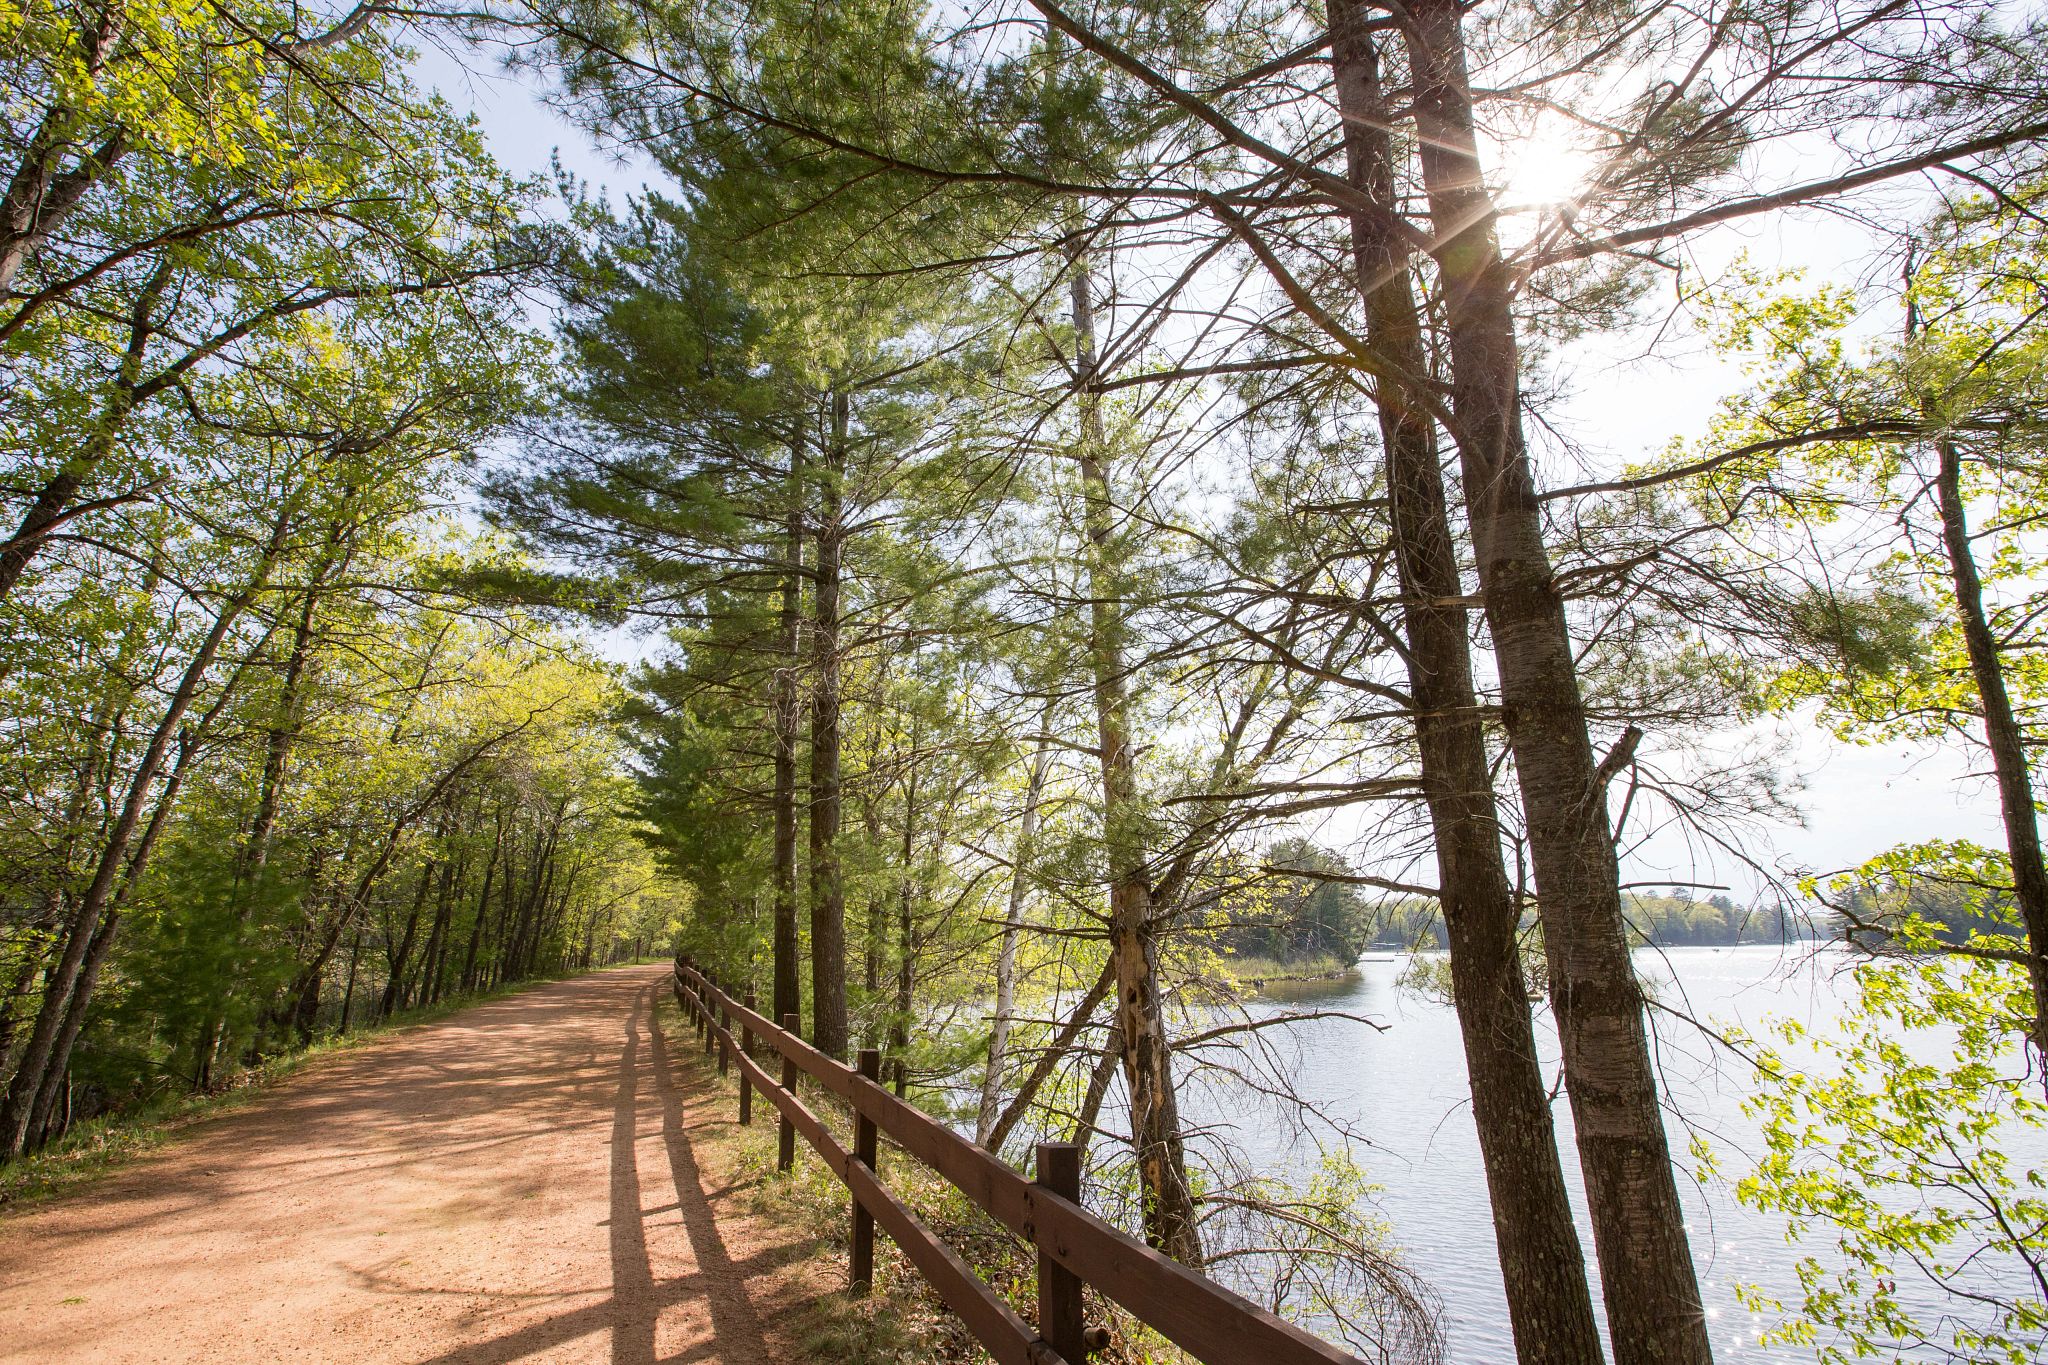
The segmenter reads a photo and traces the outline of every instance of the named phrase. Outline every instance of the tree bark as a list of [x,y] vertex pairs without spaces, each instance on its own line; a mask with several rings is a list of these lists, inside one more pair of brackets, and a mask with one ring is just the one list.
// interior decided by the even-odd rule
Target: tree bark
[[893,1064],[894,1092],[901,1099],[907,1092],[907,1049],[915,976],[914,906],[917,895],[916,859],[918,775],[915,761],[918,745],[918,728],[913,720],[912,737],[913,766],[906,778],[901,861],[897,900],[897,944],[895,986],[887,1041]]
[[886,951],[888,923],[883,901],[878,897],[869,897],[864,904],[862,924],[862,991],[866,1003],[860,1037],[862,1047],[882,1047],[885,1041],[885,1021],[880,1005],[882,998],[882,962]]
[[349,1027],[362,944],[362,930],[359,925],[352,939],[345,977],[344,994],[337,1032],[345,1036]]
[[[352,893],[342,900],[341,909],[309,961],[302,966],[287,995],[290,1002],[286,1015],[302,1042],[309,1041],[317,1015],[321,977],[342,935],[351,927],[362,908],[367,905],[370,892],[399,849],[405,834],[427,813],[462,776],[500,744],[525,731],[534,721],[533,715],[523,722],[480,743],[436,779],[427,792],[393,822],[376,857],[359,877]],[[510,894],[510,865],[506,891]]]
[[840,595],[843,542],[843,482],[847,468],[848,402],[844,391],[834,390],[830,397],[831,432],[818,485],[817,561],[814,587],[809,841],[810,913],[814,1045],[831,1057],[845,1060],[848,1043],[844,890],[837,846],[842,804],[840,764]]
[[[1505,868],[1481,713],[1473,679],[1464,591],[1442,475],[1431,396],[1423,386],[1429,363],[1406,253],[1378,221],[1354,213],[1350,229],[1369,346],[1399,379],[1381,378],[1376,390],[1403,610],[1421,782],[1434,834],[1440,898],[1451,948],[1451,976],[1517,1358],[1525,1365],[1579,1365],[1603,1358],[1584,1260],[1563,1176],[1518,950],[1519,907]],[[1332,56],[1351,181],[1392,212],[1397,202],[1394,151],[1376,47],[1360,0],[1331,0]]]
[[1515,280],[1498,249],[1491,196],[1482,181],[1459,7],[1455,0],[1418,0],[1405,27],[1413,74],[1416,127],[1443,291],[1464,488],[1486,617],[1498,660],[1504,722],[1516,768],[1545,936],[1551,986],[1615,1356],[1620,1365],[1703,1365],[1712,1355],[1658,1098],[1642,1002],[1627,944],[1605,787],[1594,757],[1564,604],[1554,581],[1521,424],[1517,335],[1512,310]]
[[402,1001],[404,975],[420,920],[436,871],[436,863],[430,858],[422,867],[416,890],[416,894],[399,943],[387,959],[389,969],[377,1016],[380,1020],[390,1018],[398,1009]]
[[474,914],[460,979],[460,988],[465,994],[475,990],[478,955],[483,928],[487,919],[491,890],[503,843],[504,819],[501,811],[496,822],[494,842]]
[[1100,1110],[1107,1096],[1110,1081],[1121,1060],[1121,1036],[1112,1033],[1106,1041],[1104,1049],[1091,1071],[1081,1104],[1071,1125],[1068,1141],[1085,1149],[1096,1134]]
[[[291,751],[305,720],[304,701],[320,588],[335,561],[334,551],[344,529],[339,517],[330,526],[325,551],[310,575],[293,633],[274,720],[267,734],[256,809],[236,867],[233,889],[236,935],[234,949],[238,966],[244,932],[252,913],[251,897],[260,891],[254,884],[268,863],[271,842],[281,808]],[[211,1088],[213,1067],[223,1042],[226,998],[234,986],[233,971],[216,985],[220,1000],[202,1028],[193,1088],[201,1093]]]
[[2013,881],[2014,899],[2028,942],[2027,966],[2035,1014],[2029,1031],[2036,1053],[2043,1063],[2043,1084],[2048,1087],[2048,867],[2044,867],[2041,840],[2024,734],[2008,693],[2000,649],[1985,606],[1983,585],[1974,554],[1962,481],[1962,454],[1952,439],[1937,439],[1937,498],[1945,551],[1972,678],[1982,712],[1987,746],[1991,755]]
[[0,1002],[0,1083],[11,1077],[14,1045],[20,1027],[27,1015],[26,1007],[37,975],[45,968],[48,960],[48,944],[44,938],[58,923],[54,897],[43,921],[31,923],[17,941],[21,943],[20,963],[9,985],[5,1000]]
[[[74,148],[81,111],[69,103],[56,103],[44,115],[0,198],[0,295],[11,291],[16,277],[38,247],[61,227],[90,191],[130,148],[127,134],[120,126],[111,127],[97,147],[83,154],[67,169],[60,162]],[[109,5],[98,10],[95,24],[80,24],[78,57],[87,75],[97,78],[113,55],[123,31],[124,7]]]
[[985,1145],[993,1152],[1000,1152],[1009,1135],[1023,1118],[1040,1090],[1064,1058],[1074,1050],[1081,1035],[1092,1023],[1096,1011],[1116,984],[1114,964],[1109,962],[1095,982],[1070,1011],[1059,1033],[1040,1054],[997,1120]]
[[491,939],[491,953],[485,988],[494,988],[503,983],[511,923],[516,897],[518,845],[516,828],[506,845],[499,909]]
[[[1017,837],[1012,854],[1012,877],[1006,914],[996,965],[995,998],[988,1052],[976,1125],[976,1143],[986,1145],[998,1117],[1001,1100],[1001,1084],[1014,1011],[1017,953],[1028,886],[1027,871],[1038,823],[1039,804],[1050,759],[1049,738],[1042,734],[1034,753]],[[1049,729],[1050,714],[1041,723],[1042,729]]]
[[[168,261],[159,265],[137,296],[128,320],[128,339],[98,416],[80,447],[47,479],[12,536],[0,544],[0,601],[9,597],[32,561],[47,543],[50,533],[65,520],[86,481],[113,450],[136,408],[141,390],[141,374],[150,339],[155,331],[154,313],[171,276]],[[5,292],[5,281],[0,279],[0,294]]]
[[172,741],[211,668],[230,629],[267,584],[272,569],[282,549],[290,519],[289,509],[281,513],[248,581],[218,608],[210,627],[177,684],[128,783],[122,806],[105,841],[92,879],[80,901],[20,1065],[0,1106],[0,1160],[22,1155],[34,1106],[75,992],[90,996],[92,982],[84,976],[87,956],[124,865]]
[[1092,665],[1103,803],[1102,820],[1109,894],[1109,949],[1117,999],[1116,1014],[1147,1243],[1197,1269],[1204,1261],[1180,1125],[1163,995],[1158,976],[1157,945],[1130,734],[1124,637],[1127,629],[1122,588],[1115,566],[1114,503],[1106,465],[1107,444],[1097,396],[1091,390],[1098,362],[1089,264],[1084,254],[1076,252],[1071,288],[1082,427],[1078,460],[1083,486]]
[[39,1144],[52,1139],[50,1120],[61,1094],[66,1099],[67,1117],[55,1130],[60,1134],[68,1124],[69,1066],[73,1048],[81,1030],[118,923],[132,902],[133,894],[174,808],[187,773],[203,737],[235,691],[242,672],[239,668],[201,721],[179,734],[178,756],[123,872],[121,885],[89,944],[80,978],[68,1006],[30,1115],[29,1130]]
[[453,891],[456,863],[451,860],[443,860],[436,895],[436,909],[422,961],[422,972],[412,999],[416,1005],[431,1005],[438,997],[454,900]]
[[265,868],[283,797],[292,751],[305,724],[307,684],[311,672],[316,619],[323,589],[330,573],[346,571],[349,556],[339,554],[339,544],[347,528],[339,516],[330,526],[323,553],[310,573],[292,635],[273,723],[268,727],[257,805],[245,844],[243,871]]
[[[861,1042],[865,1047],[881,1047],[885,1037],[883,1012],[880,1008],[882,985],[882,964],[887,945],[887,921],[880,896],[871,894],[865,901],[863,924],[863,991],[866,1003]],[[863,819],[870,847],[881,847],[883,835],[880,802],[877,798],[864,802]]]
[[797,839],[797,756],[801,693],[800,670],[804,536],[802,507],[803,460],[800,439],[792,441],[788,488],[788,506],[779,612],[779,660],[772,703],[774,733],[772,985],[773,1009],[778,1020],[801,1013],[796,885]]

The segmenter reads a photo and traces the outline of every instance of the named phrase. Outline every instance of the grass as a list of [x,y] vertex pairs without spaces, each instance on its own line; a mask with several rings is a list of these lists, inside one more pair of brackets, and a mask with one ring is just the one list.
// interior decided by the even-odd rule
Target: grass
[[240,1108],[313,1063],[370,1046],[404,1030],[441,1019],[487,1001],[511,996],[564,977],[551,976],[529,979],[489,991],[451,997],[343,1035],[330,1035],[236,1073],[223,1089],[203,1094],[181,1093],[157,1097],[139,1105],[75,1124],[63,1138],[34,1154],[0,1167],[0,1218],[75,1192],[176,1140],[195,1125]]
[[[919,1365],[922,1361],[962,1365],[990,1360],[964,1326],[942,1304],[886,1235],[877,1231],[874,1291],[861,1299],[844,1292],[816,1296],[795,1327],[804,1360],[823,1365]],[[818,1277],[826,1283],[844,1282],[850,1227],[848,1192],[799,1136],[792,1171],[776,1170],[778,1129],[772,1104],[757,1095],[752,1126],[724,1125],[718,1130],[716,1160],[726,1181],[743,1191],[747,1213],[813,1239]],[[973,1264],[1029,1320],[1035,1289],[1035,1266],[1020,1245],[932,1171],[890,1149],[885,1139],[881,1165],[890,1188]],[[679,1045],[683,1065],[699,1068],[722,1094],[715,1102],[724,1116],[737,1113],[737,1070],[719,1079],[699,1052]],[[850,1147],[850,1117],[843,1105],[814,1086],[805,1086],[804,1101]],[[671,998],[658,1009],[661,1028],[672,1039],[694,1042],[693,1028]]]
[[[877,1232],[874,1292],[861,1299],[842,1292],[817,1296],[799,1327],[803,1359],[816,1365],[978,1365],[991,1359],[961,1321],[949,1311],[885,1233]],[[799,1137],[792,1171],[776,1171],[777,1131],[773,1106],[757,1095],[752,1126],[725,1125],[718,1131],[716,1159],[726,1180],[744,1191],[747,1212],[815,1239],[820,1278],[844,1280],[849,1239],[848,1191]],[[883,1138],[880,1167],[888,1188],[961,1256],[1028,1324],[1036,1314],[1036,1259],[1030,1247],[972,1204],[965,1195],[933,1171],[896,1150]],[[1090,1358],[1090,1365],[1193,1365],[1191,1360],[1089,1288],[1085,1320],[1110,1326],[1111,1346]],[[850,1147],[850,1116],[843,1105],[814,1086],[805,1086],[804,1101]],[[700,1051],[678,1046],[684,1065],[701,1068],[721,1091],[722,1113],[737,1113],[737,1071],[718,1079]],[[691,1026],[672,999],[660,1005],[661,1026],[670,1039],[695,1040]]]

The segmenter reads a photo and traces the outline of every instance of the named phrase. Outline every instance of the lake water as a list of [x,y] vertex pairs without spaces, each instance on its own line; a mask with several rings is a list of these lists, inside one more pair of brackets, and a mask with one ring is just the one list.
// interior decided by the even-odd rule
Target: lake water
[[[1397,986],[1404,962],[1365,961],[1352,979],[1284,988],[1285,998],[1263,998],[1251,1007],[1255,1016],[1306,1007],[1359,1013],[1386,1025],[1385,1032],[1345,1018],[1306,1021],[1288,1028],[1287,1056],[1302,1092],[1368,1137],[1371,1146],[1354,1153],[1385,1192],[1377,1199],[1409,1264],[1430,1282],[1445,1306],[1451,1360],[1458,1365],[1498,1365],[1513,1358],[1475,1129],[1470,1116],[1461,1042],[1451,1007]],[[1793,946],[1642,951],[1637,965],[1661,998],[1697,1019],[1739,1024],[1761,1034],[1770,1017],[1792,1017],[1822,1030],[1836,1016],[1850,959],[1840,951]],[[1758,1339],[1769,1323],[1739,1304],[1735,1286],[1753,1283],[1787,1302],[1796,1302],[1798,1248],[1786,1244],[1782,1219],[1752,1212],[1723,1185],[1703,1186],[1686,1175],[1680,1182],[1718,1361],[1728,1365],[1812,1362],[1812,1350],[1762,1347]],[[1685,1172],[1688,1127],[1707,1138],[1731,1179],[1749,1169],[1757,1128],[1740,1109],[1750,1084],[1741,1063],[1718,1053],[1689,1025],[1668,1018],[1656,1026],[1658,1059],[1671,1109],[1666,1128]],[[1559,1142],[1589,1261],[1592,1248],[1566,1102],[1556,1104]],[[1278,1165],[1289,1161],[1284,1140],[1245,1121],[1234,1136],[1256,1156]],[[1556,1079],[1556,1031],[1546,1012],[1537,1019],[1548,1075]]]

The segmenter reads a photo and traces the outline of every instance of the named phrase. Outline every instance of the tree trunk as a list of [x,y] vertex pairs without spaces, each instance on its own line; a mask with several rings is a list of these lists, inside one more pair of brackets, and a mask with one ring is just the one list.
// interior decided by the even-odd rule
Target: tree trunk
[[[1524,1365],[1580,1365],[1603,1357],[1584,1260],[1565,1185],[1518,952],[1519,908],[1505,869],[1481,712],[1473,679],[1463,585],[1449,519],[1430,395],[1422,383],[1430,368],[1406,256],[1380,222],[1354,214],[1350,228],[1369,346],[1388,367],[1410,381],[1381,378],[1376,393],[1404,614],[1421,781],[1433,829],[1441,903],[1451,947],[1452,983],[1517,1357]],[[1394,155],[1375,45],[1359,0],[1331,0],[1332,52],[1351,181],[1392,213],[1397,201]]]
[[[52,880],[40,918],[29,926],[22,967],[0,1019],[0,1097],[17,1072],[14,1053],[21,1026],[29,1021],[31,996],[37,974],[54,977],[53,949],[60,952],[69,919],[65,913],[65,877],[87,825],[87,812],[102,784],[110,780],[126,709],[133,698],[104,690],[95,700],[92,714],[83,720],[88,740],[64,814],[65,832],[51,852]],[[126,675],[147,632],[140,612],[123,632],[112,663],[115,675]],[[141,601],[150,602],[160,581],[157,565],[152,564],[140,592]]]
[[[995,998],[989,1046],[976,1125],[976,1143],[986,1145],[999,1114],[1002,1079],[1013,1015],[1017,953],[1027,892],[1027,871],[1038,823],[1039,803],[1050,759],[1049,738],[1042,734],[1033,756],[1017,838],[1012,851],[1012,881],[996,965]],[[1050,730],[1049,707],[1040,729]]]
[[349,1027],[362,943],[362,930],[359,925],[352,939],[345,979],[344,996],[337,1032],[342,1035],[346,1034]]
[[[0,545],[0,600],[7,599],[52,531],[63,522],[92,472],[111,453],[135,410],[146,352],[155,327],[154,311],[170,278],[169,263],[160,264],[139,293],[129,319],[129,333],[121,361],[111,381],[98,417],[77,451],[47,479],[13,535]],[[4,250],[0,250],[0,277],[7,275]],[[0,278],[0,293],[6,290],[4,278]]]
[[517,868],[517,835],[515,830],[505,852],[505,871],[502,879],[500,904],[492,939],[492,948],[486,988],[494,988],[502,984],[506,974],[506,966],[512,917],[516,900]]
[[436,895],[436,910],[422,962],[422,972],[414,998],[415,1005],[431,1005],[438,996],[449,927],[453,907],[454,861],[443,860]]
[[[70,102],[57,102],[47,108],[0,198],[0,296],[10,292],[19,272],[42,242],[58,230],[83,199],[129,149],[126,131],[116,125],[96,148],[79,156],[69,169],[60,168],[60,159],[77,148],[82,112]],[[97,21],[78,25],[76,59],[87,76],[97,78],[116,51],[127,19],[123,7],[111,6],[84,13]]]
[[234,691],[242,672],[239,668],[213,707],[200,721],[180,734],[178,756],[148,822],[127,863],[120,888],[95,932],[46,1069],[44,1081],[34,1100],[28,1128],[39,1143],[51,1140],[50,1120],[61,1095],[65,1102],[65,1115],[55,1132],[60,1133],[69,1126],[70,1060],[117,926],[132,901],[133,893],[168,822],[199,743]]
[[557,941],[557,934],[561,934],[560,942],[566,943],[566,926],[569,922],[569,912],[575,898],[577,883],[584,869],[581,863],[572,862],[561,872],[559,890],[553,890],[555,879],[551,878],[550,900],[545,902],[540,929],[536,937],[530,971],[536,975],[543,970],[560,971],[566,964],[566,956],[559,952],[544,958],[540,954],[544,945]]
[[338,554],[339,544],[347,528],[339,515],[330,525],[323,553],[310,574],[293,631],[292,641],[281,682],[277,710],[266,737],[264,761],[260,776],[258,805],[251,822],[242,860],[244,872],[265,867],[282,800],[292,751],[305,723],[307,683],[311,668],[316,618],[324,585],[331,571],[346,571],[347,557]]
[[1485,611],[1498,662],[1504,721],[1516,769],[1545,935],[1551,985],[1615,1355],[1620,1365],[1701,1365],[1712,1353],[1658,1100],[1641,997],[1627,945],[1604,781],[1594,758],[1564,605],[1554,582],[1521,424],[1513,275],[1499,254],[1490,195],[1481,178],[1459,6],[1454,0],[1418,0],[1404,33],[1410,47],[1418,138],[1443,287],[1463,480]]
[[[887,947],[887,922],[881,899],[871,894],[866,900],[863,923],[863,989],[866,1005],[862,1042],[865,1047],[880,1047],[884,1038],[883,1013],[880,1007],[883,958]],[[869,847],[880,847],[883,835],[881,815],[878,800],[865,803],[864,818]]]
[[289,510],[278,517],[271,537],[247,583],[220,606],[198,650],[181,677],[127,785],[123,803],[103,847],[92,881],[84,892],[19,1067],[0,1107],[0,1160],[18,1157],[24,1149],[32,1110],[75,992],[89,996],[92,982],[84,977],[87,955],[121,872],[171,743],[234,623],[262,590],[282,548],[289,523]]
[[845,1060],[848,1042],[844,892],[837,842],[841,819],[839,602],[844,529],[842,517],[843,483],[847,467],[848,399],[836,389],[830,399],[832,433],[818,486],[818,523],[812,647],[813,681],[811,740],[809,847],[811,957],[813,1005],[813,1044],[829,1056]]
[[476,971],[482,931],[487,918],[491,890],[503,842],[503,816],[501,811],[497,821],[494,842],[474,914],[460,979],[460,990],[466,993],[476,990]]
[[1104,1049],[1091,1071],[1081,1104],[1070,1129],[1068,1141],[1085,1149],[1096,1133],[1099,1114],[1108,1092],[1109,1084],[1121,1061],[1121,1041],[1119,1035],[1111,1034],[1105,1043]]
[[27,1015],[27,1005],[37,975],[47,965],[49,945],[45,938],[58,922],[55,896],[43,922],[30,924],[22,936],[20,964],[9,985],[6,999],[0,1002],[0,1084],[12,1075],[13,1050],[18,1032]]
[[397,852],[405,835],[415,823],[437,805],[460,777],[499,744],[524,731],[532,719],[477,745],[462,759],[440,775],[425,794],[393,822],[374,861],[361,874],[352,893],[341,902],[341,909],[309,962],[302,967],[289,992],[292,1002],[287,1016],[302,1042],[309,1041],[317,1016],[321,978],[342,934],[346,932],[366,905],[373,887]]
[[377,1016],[380,1020],[390,1018],[402,1004],[404,974],[419,923],[436,871],[435,860],[429,859],[421,870],[415,897],[399,943],[387,959],[389,969]]
[[221,1000],[202,1026],[193,1088],[201,1093],[211,1088],[213,1067],[223,1041],[225,1000],[234,987],[246,930],[252,911],[250,897],[260,891],[253,884],[267,865],[272,838],[281,807],[291,751],[304,721],[304,699],[320,586],[334,562],[334,549],[343,531],[340,519],[331,523],[325,552],[311,573],[297,620],[281,686],[276,717],[266,737],[264,761],[260,773],[257,806],[236,867],[233,889],[236,933],[230,971],[214,986]]
[[33,1100],[28,1122],[28,1133],[34,1135],[38,1145],[49,1138],[49,1120],[60,1096],[68,1093],[69,1063],[76,1040],[83,1026],[90,1001],[121,916],[120,908],[114,907],[103,916],[87,948],[77,985],[67,1006],[42,1083]]
[[1937,438],[1937,490],[1944,545],[1974,687],[1978,695],[1997,788],[2013,881],[2014,899],[2027,937],[2029,977],[2035,1014],[2029,1031],[2038,1057],[2043,1061],[2043,1084],[2048,1086],[2048,868],[2044,868],[2040,834],[2024,734],[2009,697],[2000,650],[1985,607],[1982,581],[1974,555],[1962,482],[1962,455],[1952,439]]
[[[894,1092],[901,1099],[907,1092],[907,1049],[915,979],[914,907],[917,894],[917,878],[915,868],[918,806],[917,769],[914,761],[906,778],[901,863],[897,901],[897,967],[887,1044],[893,1061]],[[915,756],[918,746],[918,728],[913,721],[912,752]]]
[[1059,1033],[1040,1054],[997,1120],[985,1145],[992,1151],[999,1153],[1008,1136],[1022,1119],[1037,1095],[1062,1060],[1074,1050],[1082,1033],[1090,1027],[1096,1011],[1115,984],[1114,963],[1106,964],[1097,980],[1070,1011]]
[[803,461],[800,440],[792,440],[788,486],[789,503],[779,609],[779,659],[773,700],[774,752],[772,982],[773,1007],[777,1021],[801,1013],[796,885],[797,837],[797,755],[801,694],[800,668],[803,559]]
[[535,932],[540,898],[544,893],[549,859],[537,839],[527,893],[520,898],[512,920],[510,939],[502,952],[501,982],[523,979],[529,942]]
[[1123,585],[1114,565],[1114,505],[1105,463],[1106,445],[1098,398],[1090,389],[1098,364],[1089,262],[1077,251],[1071,285],[1082,421],[1079,457],[1085,504],[1090,635],[1103,799],[1102,823],[1109,888],[1109,946],[1117,999],[1116,1014],[1148,1244],[1197,1269],[1203,1259],[1179,1118],[1163,997],[1157,970],[1156,930],[1141,831],[1125,674]]

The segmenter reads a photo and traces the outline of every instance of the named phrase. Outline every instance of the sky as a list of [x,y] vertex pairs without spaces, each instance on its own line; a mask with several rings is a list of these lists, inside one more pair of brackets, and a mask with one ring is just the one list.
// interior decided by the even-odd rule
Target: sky
[[[1791,872],[1845,869],[1897,844],[1947,838],[2002,843],[1994,788],[1960,746],[1898,743],[1858,745],[1841,742],[1815,724],[1809,712],[1748,729],[1736,738],[1787,744],[1786,770],[1804,783],[1795,803],[1804,815],[1803,827],[1779,827],[1753,850],[1759,861]],[[1647,460],[1677,438],[1695,438],[1706,429],[1721,399],[1741,386],[1740,367],[1706,354],[1703,346],[1674,346],[1668,359],[1644,359],[1639,337],[1600,338],[1561,357],[1559,368],[1567,383],[1560,416],[1606,473]],[[1702,268],[1714,271],[1743,252],[1760,267],[1797,267],[1812,283],[1854,284],[1850,271],[1869,251],[1851,224],[1829,217],[1785,215],[1739,229],[1719,229],[1692,244]],[[1625,870],[1626,880],[1653,880],[1659,876],[1733,886],[1739,894],[1755,894],[1758,879],[1743,868],[1695,854],[1682,837],[1652,839]]]
[[[1998,842],[1995,792],[1960,748],[1897,743],[1856,746],[1838,742],[1804,718],[1794,716],[1751,730],[1739,738],[1786,743],[1786,770],[1804,785],[1796,800],[1804,821],[1752,839],[1752,857],[1789,873],[1843,869],[1895,844],[1945,838]],[[1575,348],[1559,358],[1568,385],[1560,414],[1596,459],[1619,465],[1643,459],[1676,438],[1702,432],[1720,398],[1736,381],[1735,370],[1692,351],[1674,361],[1641,360],[1637,343],[1625,337]],[[429,51],[416,62],[416,75],[460,109],[473,111],[495,156],[514,173],[548,174],[553,161],[617,197],[658,181],[659,173],[643,160],[621,160],[543,103],[528,80],[501,73],[483,56]],[[1696,248],[1712,264],[1746,248],[1759,264],[1798,264],[1827,279],[1860,254],[1851,228],[1831,220],[1785,218],[1757,227],[1717,232]],[[1624,881],[1728,886],[1739,900],[1759,895],[1760,879],[1746,868],[1703,854],[1677,833],[1665,833],[1635,850],[1624,869]],[[605,654],[631,662],[647,656],[652,642],[618,631],[598,641]]]

